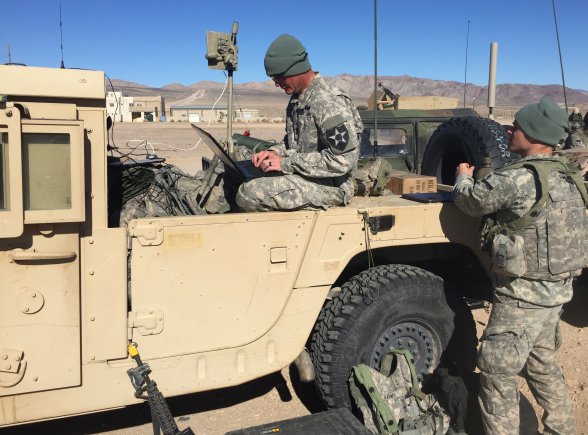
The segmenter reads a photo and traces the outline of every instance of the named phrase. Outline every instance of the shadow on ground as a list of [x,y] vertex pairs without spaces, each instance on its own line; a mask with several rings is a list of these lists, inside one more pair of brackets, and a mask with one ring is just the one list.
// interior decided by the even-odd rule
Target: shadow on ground
[[[7,428],[0,431],[0,435],[28,435],[49,434],[74,435],[105,432],[134,427],[151,423],[151,417],[148,405],[144,403],[126,407],[121,409],[74,417]],[[239,386],[206,392],[168,398],[167,401],[173,416],[182,416],[229,407],[265,395],[275,387],[281,400],[285,402],[292,400],[292,396],[283,375],[278,372]],[[132,388],[129,383],[129,394],[132,394]],[[198,428],[192,428],[196,434]]]
[[588,316],[586,316],[586,308],[588,305],[588,269],[584,269],[582,274],[574,283],[574,294],[571,301],[564,305],[564,311],[562,315],[562,320],[571,325],[579,328],[588,327]]
[[314,382],[306,383],[300,381],[298,371],[294,365],[291,365],[289,371],[290,378],[294,392],[301,402],[307,409],[312,414],[324,411],[326,409],[319,396]]
[[[300,381],[296,368],[291,366],[289,372],[292,388],[290,389],[282,373],[278,372],[239,386],[206,392],[168,398],[167,401],[173,416],[183,416],[225,408],[263,396],[275,388],[282,402],[288,402],[293,400],[291,389],[311,414],[326,410],[317,393],[314,383],[304,383]],[[0,435],[30,435],[45,434],[76,435],[98,433],[131,428],[151,423],[150,409],[146,403],[142,403],[115,410],[13,427],[0,430]],[[588,274],[586,270],[576,283],[574,299],[567,304],[562,320],[576,326],[584,326],[588,324],[583,309],[588,301]],[[477,397],[479,386],[479,377],[477,373],[472,373],[469,379],[464,379],[468,392],[468,415],[466,421],[466,429],[469,434],[483,433]],[[520,433],[524,435],[533,435],[537,433],[538,421],[532,406],[526,397],[521,394],[520,409]],[[181,422],[186,420],[181,417],[176,420]],[[132,388],[129,384],[129,394],[132,394]],[[196,433],[198,428],[192,428]]]
[[[124,429],[151,423],[149,407],[144,403],[116,410],[8,428],[0,431],[0,435],[24,435],[53,434],[68,435],[91,434]],[[229,407],[264,395],[276,388],[281,400],[285,402],[292,400],[291,392],[282,374],[278,372],[236,387],[175,397],[167,399],[171,411],[174,416],[182,416]],[[322,412],[324,408],[313,383],[300,383],[296,369],[291,367],[290,375],[294,392],[306,408],[312,413]],[[483,433],[480,420],[480,415],[477,399],[479,384],[478,374],[473,373],[466,383],[469,394],[466,429],[469,434]],[[524,435],[533,435],[537,433],[538,422],[533,409],[529,401],[521,394],[520,410],[521,420],[520,433]],[[199,428],[192,427],[196,434]],[[182,422],[184,418],[180,417],[177,421]]]

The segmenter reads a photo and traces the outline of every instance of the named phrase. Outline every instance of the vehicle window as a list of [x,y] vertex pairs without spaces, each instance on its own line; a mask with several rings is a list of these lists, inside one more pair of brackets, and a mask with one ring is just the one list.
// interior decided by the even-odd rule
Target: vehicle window
[[431,122],[426,121],[422,121],[418,123],[419,141],[419,147],[422,152],[425,148],[431,137],[441,123],[437,121]]
[[432,135],[436,130],[438,126],[439,125],[434,125],[436,126],[429,127],[426,132],[425,139],[426,137],[425,143],[428,143]]
[[71,181],[71,169],[70,152],[71,142],[69,134],[57,133],[27,133],[22,135],[23,180],[24,210],[58,210],[71,209],[72,204]]
[[[408,153],[408,149],[409,137],[406,129],[402,128],[378,128],[378,156],[389,156],[404,155]],[[362,133],[360,148],[360,157],[372,155],[373,151],[374,133],[374,129],[366,128]]]
[[0,210],[6,210],[8,206],[7,201],[7,185],[8,179],[6,157],[6,150],[8,143],[8,133],[1,133],[0,136]]

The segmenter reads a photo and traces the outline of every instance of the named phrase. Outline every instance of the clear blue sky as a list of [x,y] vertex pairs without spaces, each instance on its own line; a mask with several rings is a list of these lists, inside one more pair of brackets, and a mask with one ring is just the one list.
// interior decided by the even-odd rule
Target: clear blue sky
[[[0,0],[0,63],[7,62],[10,43],[13,61],[33,66],[60,66],[59,6],[62,5],[63,38],[65,66],[103,70],[111,77],[157,87],[175,82],[187,85],[203,80],[225,82],[222,71],[209,70],[204,56],[206,30],[229,32],[233,21],[239,21],[239,68],[234,77],[236,83],[267,80],[263,67],[263,57],[270,42],[281,33],[290,33],[298,37],[306,46],[314,69],[329,77],[343,73],[362,75],[373,75],[373,0],[268,1],[264,0],[120,1],[104,0]],[[467,82],[483,85],[488,81],[489,44],[493,41],[499,42],[497,82],[505,83],[558,84],[561,79],[551,0],[414,0],[408,1],[378,0],[378,75],[406,75],[443,80],[464,81],[467,23],[470,19]],[[588,90],[588,56],[585,25],[588,21],[588,0],[555,0],[567,87]]]

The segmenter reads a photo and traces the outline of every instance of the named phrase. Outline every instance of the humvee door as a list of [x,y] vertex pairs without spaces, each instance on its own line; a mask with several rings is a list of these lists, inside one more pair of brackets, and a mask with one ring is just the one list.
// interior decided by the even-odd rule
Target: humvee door
[[[0,111],[0,272],[2,278],[0,314],[0,396],[10,395],[75,386],[81,384],[80,321],[80,224],[84,219],[84,173],[83,168],[84,130],[82,121],[64,120],[22,119],[21,109],[12,103],[7,103]],[[70,119],[75,119],[75,112],[72,108]]]
[[129,223],[129,232],[132,237],[131,264],[131,304],[130,323],[134,340],[138,342],[145,358],[155,358],[173,355],[196,353],[243,346],[260,338],[269,331],[278,319],[291,293],[316,212],[295,212],[241,213],[235,214],[137,219]]

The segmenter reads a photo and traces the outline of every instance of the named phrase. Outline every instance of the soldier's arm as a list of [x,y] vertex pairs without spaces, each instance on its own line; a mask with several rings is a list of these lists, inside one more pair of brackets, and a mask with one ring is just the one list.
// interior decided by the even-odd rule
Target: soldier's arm
[[495,172],[476,182],[472,177],[467,174],[461,174],[457,176],[453,191],[454,201],[457,207],[468,215],[478,217],[511,207],[516,204],[520,196],[518,187],[512,178],[505,173]]
[[287,154],[287,150],[284,142],[273,145],[266,150],[271,151],[273,151],[277,153],[280,157],[285,157]]
[[342,105],[337,111],[333,111],[331,106],[331,112],[317,119],[319,140],[327,146],[320,152],[300,153],[293,153],[282,160],[282,169],[284,173],[297,173],[309,177],[325,178],[345,175],[356,169],[359,152],[359,143],[358,132],[353,121],[352,109],[346,105]]

